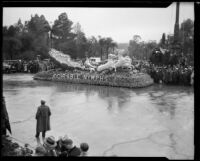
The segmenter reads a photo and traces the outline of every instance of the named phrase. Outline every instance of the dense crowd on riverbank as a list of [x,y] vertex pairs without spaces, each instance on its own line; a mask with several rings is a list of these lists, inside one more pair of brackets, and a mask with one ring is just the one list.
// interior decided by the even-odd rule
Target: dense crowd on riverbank
[[193,67],[189,66],[180,66],[176,65],[178,66],[154,66],[150,68],[148,72],[154,80],[155,83],[162,83],[174,85],[191,85],[191,76],[193,72]]
[[[135,66],[135,67],[138,71],[148,73],[153,79],[155,83],[161,83],[173,85],[191,85],[191,76],[194,71],[193,67],[185,64],[169,65],[156,65],[146,61],[141,61],[138,63],[133,65]],[[36,73],[40,71],[46,71],[51,69],[55,69],[55,66],[52,62],[47,65],[44,65],[42,69],[38,62],[39,61],[33,60],[35,61],[18,61],[11,64],[11,69],[13,65],[13,67],[15,70],[15,72],[22,73]]]
[[6,61],[4,62],[8,65],[3,68],[5,68],[4,71],[6,73],[10,73],[14,72],[21,73],[36,73],[42,70],[45,71],[50,69],[54,69],[55,67],[55,66],[52,62],[46,63],[44,65],[44,62],[40,63],[42,64],[41,66],[37,60],[26,61],[24,60],[17,60],[13,61]]
[[3,67],[5,68],[4,71],[6,73],[11,73],[15,72],[20,73],[37,73],[39,70],[39,64],[35,61],[28,61],[20,60],[16,60],[14,61],[5,61],[5,62],[7,66]]
[[155,83],[162,83],[172,85],[191,85],[191,78],[194,73],[194,67],[187,65],[178,64],[176,65],[155,65],[151,63],[147,62],[142,62],[142,61],[136,65],[136,69],[140,71],[148,73],[153,79]]

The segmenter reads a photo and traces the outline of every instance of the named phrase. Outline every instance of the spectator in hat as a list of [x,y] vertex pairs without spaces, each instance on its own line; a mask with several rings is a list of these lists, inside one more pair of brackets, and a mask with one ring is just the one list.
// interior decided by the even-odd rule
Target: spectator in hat
[[73,145],[73,141],[70,139],[66,139],[65,141],[65,145],[67,149],[68,155],[68,157],[76,157],[80,156],[81,152],[80,148],[77,147]]
[[46,131],[50,130],[50,118],[51,112],[49,107],[45,105],[45,101],[43,100],[41,100],[41,106],[38,107],[36,115],[37,124],[36,129],[36,133],[35,137],[38,138],[39,138],[40,131],[41,133],[42,131],[42,137],[44,141]]
[[55,148],[57,145],[57,144],[54,137],[52,136],[50,136],[44,139],[43,147],[44,147],[46,152],[45,155],[46,156],[57,156],[55,149]]
[[34,156],[45,156],[46,154],[46,149],[41,145],[36,147]]
[[87,153],[89,149],[89,145],[86,143],[81,143],[80,146],[81,154],[79,155],[83,157],[88,156],[88,153]]
[[66,154],[62,154],[62,153],[66,153],[67,151],[67,147],[66,147],[68,139],[69,139],[67,135],[63,136],[65,137],[60,137],[58,141],[57,140],[57,145],[55,149],[58,156],[66,156]]

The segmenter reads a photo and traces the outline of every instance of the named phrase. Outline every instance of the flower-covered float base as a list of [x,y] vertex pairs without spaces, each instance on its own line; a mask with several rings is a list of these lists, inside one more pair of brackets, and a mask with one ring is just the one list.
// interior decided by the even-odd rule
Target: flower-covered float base
[[84,71],[60,71],[53,70],[49,71],[44,71],[37,73],[34,77],[35,80],[39,80],[54,81],[58,82],[58,81],[62,82],[71,83],[88,84],[93,85],[100,85],[118,87],[137,88],[141,87],[145,87],[153,84],[153,81],[151,77],[147,74],[143,73],[123,72],[111,72],[107,71],[107,73],[103,72],[99,74],[99,73],[92,72],[92,73]]
[[119,87],[129,87],[127,88],[144,87],[153,84],[152,78],[148,75],[143,73],[139,73],[136,69],[132,64],[132,61],[129,56],[124,56],[120,54],[109,54],[107,60],[98,64],[94,64],[87,58],[84,63],[73,61],[70,56],[54,49],[50,49],[49,53],[49,57],[60,67],[60,70],[56,70],[44,71],[37,73],[34,77],[34,79],[42,80],[57,81],[65,82],[70,83],[78,83],[96,85],[101,85]]

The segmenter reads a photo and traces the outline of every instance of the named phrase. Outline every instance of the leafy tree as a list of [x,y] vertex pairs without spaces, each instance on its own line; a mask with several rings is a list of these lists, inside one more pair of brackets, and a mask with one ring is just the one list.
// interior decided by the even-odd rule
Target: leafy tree
[[46,33],[50,31],[50,26],[48,22],[43,15],[39,16],[36,13],[34,17],[32,16],[31,15],[31,20],[27,22],[26,26],[27,25],[28,32],[29,32],[35,35],[39,36],[41,34]]
[[116,46],[117,48],[117,43],[113,41],[114,40],[110,37],[106,37],[108,38],[104,37],[98,36],[98,39],[93,36],[92,37],[88,39],[88,55],[91,56],[100,56],[102,60],[103,57],[108,58],[108,54],[110,53],[114,53]]
[[116,47],[117,49],[118,45],[116,42],[111,42],[110,47],[112,51],[113,54],[115,50]]
[[7,32],[7,36],[12,37],[14,37],[15,36],[17,32],[17,28],[15,26],[11,25],[8,29]]
[[62,41],[73,40],[75,38],[75,34],[72,31],[72,26],[73,22],[69,19],[68,18],[67,14],[65,13],[61,13],[58,17],[58,19],[54,21],[54,23],[52,29],[52,33],[54,37],[57,37],[55,38]]
[[5,25],[3,28],[3,55],[5,59],[12,59],[16,57],[16,55],[18,55],[20,50],[22,46],[21,42],[18,38],[17,35],[17,31],[18,31],[16,27],[13,25],[12,25],[7,28]]
[[71,57],[76,58],[76,46],[74,50],[75,43],[74,39],[76,35],[72,31],[72,26],[73,22],[69,19],[66,13],[61,13],[58,17],[58,19],[54,21],[54,23],[52,27],[52,34],[54,45],[54,47],[58,50],[60,50],[67,54],[69,54]]
[[27,50],[23,52],[23,53],[19,55],[18,59],[27,60],[25,61],[34,60],[37,53],[35,51],[31,50]]
[[[194,60],[194,22],[190,19],[186,19],[188,20],[183,21],[179,30],[179,34],[178,41],[180,45],[180,49],[183,54],[183,56],[187,58],[188,62],[188,63],[193,64]],[[174,43],[174,35],[168,35],[167,34],[166,43],[165,47],[169,49],[172,54],[172,55],[176,52],[180,53],[179,52],[178,49],[174,49],[175,44]],[[178,56],[180,57],[182,56]],[[170,59],[172,59],[171,57]],[[182,58],[178,58],[180,59]]]
[[194,22],[190,19],[188,19],[184,21],[181,24],[180,30],[180,34],[179,41],[180,41],[182,45],[182,49],[184,56],[188,57],[189,61],[193,61],[194,55]]
[[39,16],[37,14],[33,16],[32,15],[30,20],[25,22],[25,24],[22,24],[21,20],[19,19],[17,23],[8,27],[4,26],[3,29],[3,50],[4,58],[9,59],[14,59],[23,58],[28,60],[35,59],[36,55],[40,54],[42,58],[43,58],[47,57],[48,49],[48,33],[50,29],[50,27],[48,23],[43,15]]
[[87,50],[88,50],[88,45],[87,40],[84,33],[83,32],[81,28],[81,25],[78,23],[77,23],[74,28],[74,31],[76,35],[75,39],[76,47],[76,51],[77,57],[82,58],[84,58]]
[[131,58],[133,56],[139,59],[140,57],[140,53],[139,52],[140,46],[139,42],[141,39],[142,38],[138,35],[134,35],[132,40],[129,41],[129,45],[128,50],[130,54]]
[[14,56],[18,54],[20,50],[22,45],[20,40],[17,39],[13,37],[6,37],[8,38],[4,38],[3,43],[3,50],[4,56],[6,59],[10,59],[12,60],[14,58],[16,57]]
[[137,43],[139,43],[141,40],[141,36],[139,35],[134,35],[133,37],[133,41]]
[[170,35],[167,35],[166,42],[166,48],[170,48],[171,44],[173,44],[174,36],[172,34],[168,34]]
[[[31,38],[28,40],[33,40],[32,43],[33,50],[36,55],[35,56],[39,54],[41,55],[41,58],[46,58],[48,54],[47,55],[48,50],[49,38],[48,32],[50,31],[50,26],[48,22],[43,15],[39,16],[36,13],[35,16],[31,16],[31,20],[26,22],[25,27],[28,34],[26,38]],[[27,50],[29,50],[28,48]]]
[[33,42],[34,40],[33,36],[29,33],[24,33],[20,36],[20,40],[22,44],[21,51],[22,53],[28,50],[28,51],[33,50],[34,50]]
[[9,36],[8,35],[8,27],[7,26],[3,26],[3,37]]
[[63,51],[62,52],[71,56],[71,58],[75,58],[73,59],[77,58],[76,49],[76,45],[75,41],[64,41],[66,42],[61,42],[57,44],[57,48],[59,51]]
[[17,32],[18,35],[21,35],[23,31],[24,26],[23,25],[21,21],[21,19],[19,19],[17,23],[15,25]]
[[87,53],[88,51],[87,55],[88,54],[87,56],[100,56],[100,46],[97,39],[93,36],[87,40],[88,47],[87,48]]
[[104,43],[105,47],[106,57],[108,58],[109,51],[110,52],[114,52],[115,47],[117,47],[117,43],[116,43],[111,39],[113,38],[108,37],[107,39],[106,37],[104,41],[105,45]]
[[142,40],[140,36],[141,35],[134,35],[132,40],[130,40],[128,48],[129,54],[130,56],[135,58],[138,59],[149,59],[151,55],[152,51],[157,45],[156,41],[151,41],[145,42],[140,40]]

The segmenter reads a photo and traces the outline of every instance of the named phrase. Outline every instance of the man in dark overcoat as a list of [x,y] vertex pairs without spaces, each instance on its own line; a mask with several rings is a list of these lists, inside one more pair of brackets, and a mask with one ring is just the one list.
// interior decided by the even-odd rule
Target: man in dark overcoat
[[51,112],[49,107],[45,105],[45,101],[43,100],[41,100],[41,106],[38,107],[36,115],[37,124],[36,129],[36,136],[34,137],[39,138],[40,131],[41,133],[42,131],[42,136],[44,140],[46,131],[49,131],[50,129],[50,118]]

